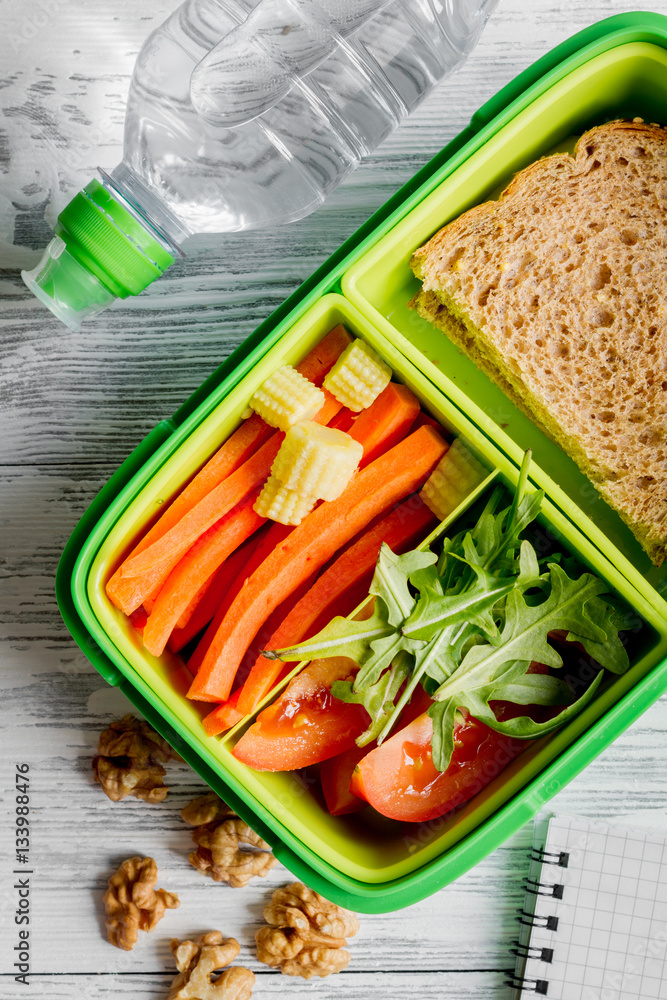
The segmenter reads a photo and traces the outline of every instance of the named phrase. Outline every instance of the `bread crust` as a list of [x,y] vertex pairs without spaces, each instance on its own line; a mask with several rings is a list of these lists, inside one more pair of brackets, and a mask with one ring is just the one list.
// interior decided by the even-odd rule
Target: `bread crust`
[[616,509],[658,566],[667,555],[667,130],[636,120],[611,122],[587,131],[578,141],[573,155],[558,154],[540,159],[518,173],[499,198],[472,208],[443,228],[413,255],[411,264],[423,287],[411,304],[426,319],[438,326],[577,462],[611,506]]

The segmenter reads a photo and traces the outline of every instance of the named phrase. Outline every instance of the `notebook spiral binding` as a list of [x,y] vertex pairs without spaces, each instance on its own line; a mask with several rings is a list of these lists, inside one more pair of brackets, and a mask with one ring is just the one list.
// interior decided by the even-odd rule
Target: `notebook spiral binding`
[[530,958],[534,958],[547,963],[551,963],[553,959],[553,949],[549,948],[526,945],[522,945],[519,941],[514,941],[513,946],[509,951],[514,955],[525,959]]
[[532,914],[524,910],[519,910],[517,918],[518,922],[524,925],[541,927],[555,932],[558,928],[559,918],[555,916],[548,916]]
[[[507,986],[521,993],[532,993],[536,995],[547,996],[548,980],[526,978],[509,969],[505,982]],[[544,883],[528,877],[522,880],[524,892],[562,900],[564,887],[561,883]],[[524,926],[541,927],[550,931],[558,931],[559,917],[551,915],[539,915],[521,908],[516,919]],[[533,958],[549,964],[553,959],[553,950],[529,945],[514,941],[510,953],[524,960]],[[529,856],[530,860],[542,865],[547,864],[567,869],[569,862],[569,854],[563,851],[555,852],[533,848]]]
[[564,887],[562,883],[543,883],[530,878],[526,878],[521,881],[525,891],[534,895],[546,896],[558,899],[562,899]]
[[509,973],[507,978],[504,983],[512,988],[521,992],[531,992],[537,995],[547,995],[548,985],[548,981],[537,979],[528,979],[524,977],[517,976],[513,973]]
[[564,851],[556,852],[551,852],[544,849],[539,849],[533,848],[529,856],[529,860],[538,862],[544,864],[549,864],[564,868],[567,868],[569,863],[569,853]]

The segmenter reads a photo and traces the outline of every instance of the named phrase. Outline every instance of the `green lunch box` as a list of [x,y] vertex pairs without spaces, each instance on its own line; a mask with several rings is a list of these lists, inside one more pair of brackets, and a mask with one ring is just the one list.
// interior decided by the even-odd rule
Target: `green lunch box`
[[[621,116],[667,123],[667,17],[629,13],[607,19],[568,40],[528,69],[476,113],[469,126],[306,281],[193,395],[171,419],[158,425],[129,457],[91,505],[68,542],[58,570],[56,589],[61,612],[75,639],[105,679],[120,688],[202,777],[272,846],[276,855],[293,873],[328,898],[359,912],[386,912],[416,902],[457,878],[509,837],[667,689],[667,566],[655,569],[618,516],[602,500],[574,463],[438,332],[406,307],[419,286],[409,267],[410,254],[447,221],[501,189],[515,171],[552,150],[569,148],[585,128]],[[150,656],[126,617],[106,598],[105,582],[165,503],[174,496],[239,424],[252,391],[282,363],[296,363],[338,322],[374,347],[450,436],[459,436],[488,470],[487,478],[437,532],[446,531],[493,481],[514,488],[525,448],[532,448],[531,487],[546,491],[538,526],[544,535],[600,576],[636,611],[643,621],[630,643],[631,667],[625,675],[608,680],[582,714],[551,735],[529,744],[523,754],[460,810],[426,824],[398,824],[367,810],[344,817],[330,817],[303,774],[256,772],[237,761],[230,752],[252,717],[220,737],[207,737],[201,725],[202,707],[184,698],[190,675],[178,655]],[[267,705],[287,683],[285,679],[261,704]]]

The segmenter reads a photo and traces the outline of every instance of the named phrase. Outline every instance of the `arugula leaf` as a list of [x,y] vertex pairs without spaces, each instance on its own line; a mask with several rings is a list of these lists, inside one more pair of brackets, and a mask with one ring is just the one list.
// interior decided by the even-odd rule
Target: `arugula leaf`
[[384,541],[381,546],[375,572],[369,593],[382,599],[387,610],[387,619],[390,625],[397,627],[401,625],[414,606],[415,600],[408,587],[408,580],[411,574],[416,573],[437,562],[437,556],[430,551],[413,550],[403,555],[396,555]]
[[337,656],[347,656],[358,662],[362,662],[372,641],[384,636],[392,636],[396,630],[389,624],[384,602],[376,600],[372,616],[365,620],[360,621],[339,617],[334,618],[324,629],[311,639],[294,647],[274,650],[262,650],[262,655],[269,659],[279,659],[286,662]]
[[411,653],[415,651],[420,644],[410,640],[404,640],[400,633],[394,632],[391,635],[371,641],[367,656],[361,661],[362,665],[360,670],[355,679],[355,690],[360,691],[367,685],[372,685],[377,682],[382,672],[391,666],[393,661],[402,652]]
[[[529,739],[544,735],[560,727],[581,711],[592,699],[601,684],[604,675],[601,669],[585,692],[576,700],[565,707],[552,719],[542,722],[536,722],[528,716],[519,716],[513,719],[498,720],[488,704],[489,699],[478,693],[466,695],[464,699],[458,699],[462,707],[467,708],[471,714],[496,731],[506,735],[522,739]],[[434,763],[439,767],[434,754]],[[494,693],[493,698],[498,697]]]
[[361,704],[366,708],[372,720],[371,724],[364,734],[355,741],[360,746],[364,746],[376,739],[393,712],[398,691],[411,673],[411,665],[408,657],[399,655],[394,662],[393,670],[387,670],[373,683],[367,686],[360,692],[355,691],[351,681],[334,681],[331,690],[333,696],[349,703]]
[[469,650],[455,674],[446,681],[436,693],[437,700],[448,698],[464,688],[468,690],[499,679],[507,662],[518,660],[533,660],[555,668],[562,666],[562,658],[547,641],[549,632],[565,628],[579,637],[604,642],[607,638],[606,630],[594,620],[599,614],[599,604],[587,609],[587,604],[595,597],[606,590],[606,585],[599,579],[587,573],[572,581],[557,564],[551,564],[551,593],[541,604],[531,606],[527,604],[519,590],[515,589],[507,596],[505,608],[505,621],[499,646],[478,645]]
[[547,674],[531,674],[523,673],[521,676],[493,689],[493,699],[506,701],[519,705],[533,704],[548,705],[567,704],[571,699],[572,693],[570,688],[566,682],[556,676]]
[[454,747],[454,732],[456,717],[457,705],[454,699],[447,699],[446,701],[436,702],[429,708],[428,713],[433,722],[432,751],[432,757],[435,767],[442,771],[446,770],[450,763]]

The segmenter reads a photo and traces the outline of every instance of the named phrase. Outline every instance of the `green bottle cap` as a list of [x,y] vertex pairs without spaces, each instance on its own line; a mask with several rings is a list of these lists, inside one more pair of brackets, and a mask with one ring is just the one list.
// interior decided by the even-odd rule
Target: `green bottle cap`
[[134,216],[97,180],[93,180],[71,200],[59,216],[55,231],[56,235],[47,248],[39,265],[32,272],[22,272],[24,281],[37,297],[71,328],[79,329],[82,320],[101,311],[115,299],[138,294],[165,271],[174,258],[140,221]]

